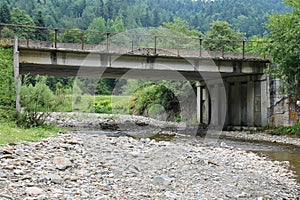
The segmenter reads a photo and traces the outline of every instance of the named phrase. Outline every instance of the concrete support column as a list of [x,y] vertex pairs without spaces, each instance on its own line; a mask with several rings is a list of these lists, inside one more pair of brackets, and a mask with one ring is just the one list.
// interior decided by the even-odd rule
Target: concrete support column
[[252,126],[254,126],[254,82],[252,81],[248,81],[247,84],[247,125],[251,127]]
[[201,106],[202,102],[201,103],[202,99],[202,94],[200,82],[196,82],[197,92],[197,122],[199,123],[203,123],[201,122],[202,114],[202,104]]
[[224,109],[226,110],[224,114],[225,114],[225,117],[224,128],[228,128],[226,127],[230,124],[229,113],[229,108],[230,110],[229,105],[230,98],[229,95],[229,83],[224,81],[224,85],[226,98],[225,100],[226,100],[224,107],[225,105]]
[[254,125],[257,126],[261,126],[261,120],[262,122],[261,118],[262,116],[261,107],[262,106],[261,99],[262,99],[261,96],[262,95],[261,92],[261,83],[260,81],[256,81],[255,83],[254,81]]
[[215,84],[210,86],[211,102],[211,125],[219,130],[223,128],[224,126],[226,115],[227,107],[228,105],[227,104],[226,89],[223,83],[217,83]]
[[261,89],[261,126],[267,126],[268,124],[268,93],[268,86],[267,81],[264,74],[263,76],[262,74]]
[[14,77],[15,83],[16,101],[16,109],[19,114],[21,112],[20,95],[21,81],[19,71],[19,58],[18,43],[18,39],[19,38],[15,37],[14,42],[14,54],[13,58],[14,68]]
[[205,88],[202,89],[203,92],[202,93],[203,97],[201,98],[203,99],[202,106],[202,119],[204,124],[209,124],[210,122],[210,95],[208,90],[206,86]]
[[231,97],[230,106],[231,110],[230,115],[232,125],[236,126],[240,126],[241,124],[241,84],[240,82],[236,82],[232,85],[231,86],[231,91],[230,93]]
[[212,85],[208,88],[210,88],[211,102],[211,120],[210,124],[214,127],[218,125],[219,113],[219,106],[218,101],[219,97],[218,92],[218,85]]

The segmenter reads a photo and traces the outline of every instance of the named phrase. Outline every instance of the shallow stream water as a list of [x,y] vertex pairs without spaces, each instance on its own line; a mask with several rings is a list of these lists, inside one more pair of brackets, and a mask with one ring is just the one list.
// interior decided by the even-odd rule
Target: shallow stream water
[[[300,184],[300,147],[296,147],[291,145],[282,145],[273,143],[265,142],[257,142],[245,141],[227,137],[228,138],[224,138],[218,139],[215,145],[219,146],[220,144],[232,147],[238,149],[253,152],[261,156],[264,156],[272,160],[283,161],[289,161],[291,170],[294,171],[297,177],[297,180]],[[195,137],[191,137],[179,136],[173,137],[176,135],[167,135],[160,134],[149,137],[153,139],[160,141],[171,141],[169,142],[195,140]],[[140,134],[133,132],[111,131],[94,131],[86,130],[81,132],[97,134],[103,134],[108,136],[112,136],[116,137],[121,136],[135,136]],[[205,138],[197,137],[196,136],[196,140],[203,142]],[[148,137],[145,135],[141,137]]]
[[259,155],[267,157],[272,160],[283,161],[289,161],[290,163],[290,169],[295,172],[296,176],[297,174],[297,180],[299,184],[300,182],[300,147],[296,147],[291,145],[283,145],[271,143],[263,142],[247,142],[238,140],[231,138],[224,138],[226,139],[221,139],[219,140],[225,143],[229,146],[240,149],[253,152],[258,154]]

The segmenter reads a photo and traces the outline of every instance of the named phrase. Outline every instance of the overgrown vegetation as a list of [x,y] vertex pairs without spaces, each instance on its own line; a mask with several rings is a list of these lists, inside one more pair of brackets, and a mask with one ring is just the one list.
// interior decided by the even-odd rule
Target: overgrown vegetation
[[[37,118],[33,121],[40,121],[39,115],[34,115],[38,112],[30,112],[36,109],[40,106],[46,104],[41,102],[46,100],[41,98],[39,93],[43,93],[48,99],[49,89],[47,94],[46,89],[42,83],[38,83],[39,87],[37,88],[44,88],[45,91],[34,88],[27,88],[22,91],[26,93],[25,98],[23,92],[23,101],[31,102],[27,106],[25,113],[20,115],[15,111],[15,98],[14,81],[12,59],[12,49],[6,49],[0,48],[0,89],[1,87],[0,94],[0,145],[5,144],[12,142],[16,142],[25,140],[28,141],[35,141],[45,137],[55,136],[57,132],[61,130],[50,125],[45,125],[33,128],[27,129],[27,128],[35,126],[42,125],[41,123],[30,124],[32,119]],[[39,103],[36,103],[33,107],[34,101],[33,103],[34,98],[39,98]]]
[[267,132],[274,135],[286,135],[300,137],[300,123],[298,123],[293,126],[287,127],[283,126],[275,127],[271,127],[271,129],[269,128]]
[[267,26],[271,31],[270,35],[268,37],[270,41],[269,46],[269,50],[271,54],[274,63],[278,64],[278,68],[273,69],[272,72],[274,76],[279,78],[284,81],[285,91],[287,93],[291,96],[295,98],[300,99],[300,48],[299,44],[300,38],[300,23],[299,25],[300,17],[300,2],[297,0],[284,0],[285,3],[292,8],[291,12],[287,14],[274,14],[269,17],[269,22]]
[[50,112],[57,111],[59,110],[59,107],[64,105],[64,100],[61,93],[61,89],[57,88],[57,94],[55,95],[46,84],[46,77],[41,78],[37,76],[37,80],[35,85],[26,83],[26,77],[24,83],[21,88],[21,104],[23,107],[23,111],[20,115],[18,121],[19,126],[24,126],[22,127],[28,128],[42,126],[46,124],[46,119],[50,116]]
[[177,98],[172,91],[162,84],[153,84],[149,83],[151,84],[146,84],[136,90],[132,98],[130,103],[130,107],[132,114],[148,116],[156,118],[160,118],[166,120],[175,120],[180,113],[180,107],[179,102]]

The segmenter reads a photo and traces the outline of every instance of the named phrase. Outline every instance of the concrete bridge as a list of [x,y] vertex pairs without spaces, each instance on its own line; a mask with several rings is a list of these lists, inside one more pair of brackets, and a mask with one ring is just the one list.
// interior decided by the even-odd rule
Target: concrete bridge
[[[18,79],[20,75],[28,74],[37,75],[70,76],[83,76],[99,78],[122,78],[126,74],[126,78],[145,79],[174,80],[194,80],[198,81],[197,88],[197,110],[199,122],[209,124],[220,127],[237,126],[245,126],[250,127],[267,125],[268,121],[268,81],[264,71],[269,63],[268,59],[246,54],[245,51],[245,42],[243,41],[243,51],[240,53],[228,53],[224,52],[224,48],[219,52],[209,52],[202,49],[201,44],[199,49],[195,50],[179,49],[168,49],[158,48],[155,44],[154,47],[124,46],[108,44],[80,44],[38,41],[32,40],[22,40],[14,39],[14,60],[15,78]],[[18,81],[16,87],[19,88],[20,81]],[[16,109],[20,109],[19,102]],[[20,100],[18,95],[17,102]]]

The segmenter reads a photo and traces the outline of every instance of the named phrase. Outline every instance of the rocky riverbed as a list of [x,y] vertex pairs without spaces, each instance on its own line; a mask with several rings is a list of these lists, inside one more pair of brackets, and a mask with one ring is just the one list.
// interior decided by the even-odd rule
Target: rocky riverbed
[[[288,169],[288,162],[271,161],[258,155],[223,145],[213,146],[201,141],[191,138],[189,140],[157,141],[147,138],[136,138],[125,136],[113,137],[93,132],[71,131],[67,133],[61,133],[55,138],[49,138],[36,142],[27,142],[0,146],[0,199],[64,199],[68,200],[95,199],[236,199],[299,199],[299,184],[295,181],[294,176]],[[146,127],[141,117],[137,122],[141,127]],[[115,120],[110,115],[109,120]]]

